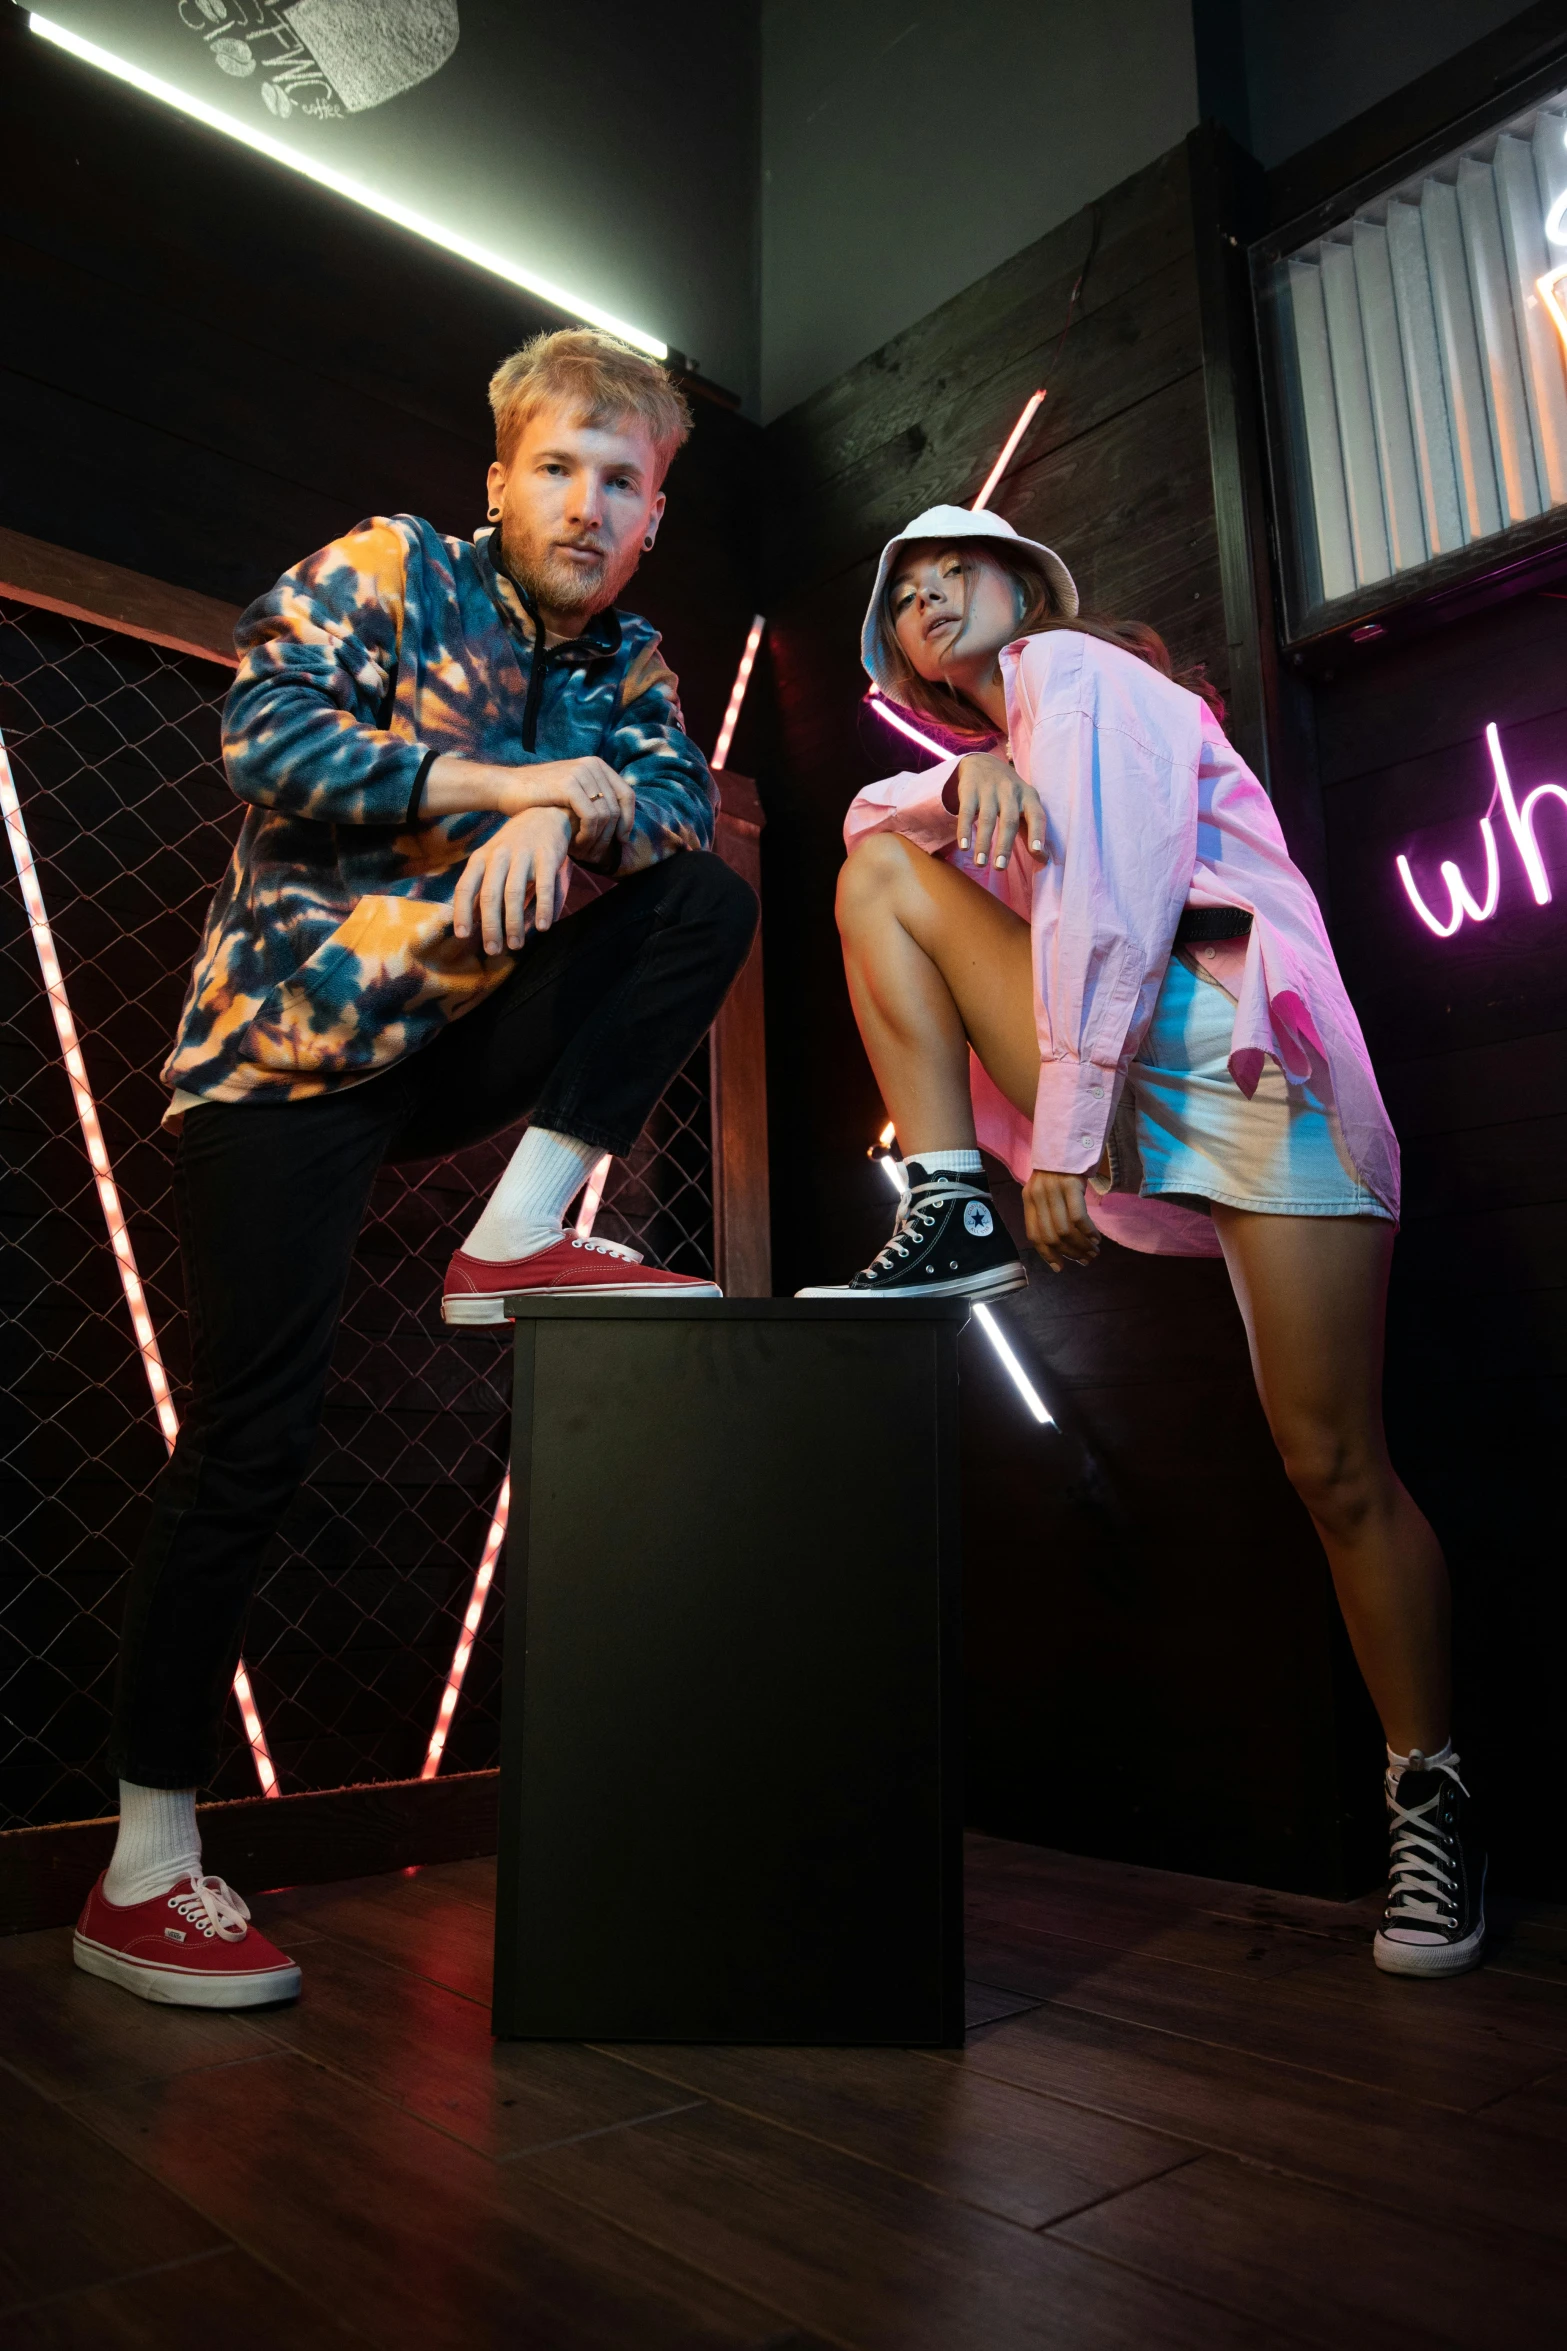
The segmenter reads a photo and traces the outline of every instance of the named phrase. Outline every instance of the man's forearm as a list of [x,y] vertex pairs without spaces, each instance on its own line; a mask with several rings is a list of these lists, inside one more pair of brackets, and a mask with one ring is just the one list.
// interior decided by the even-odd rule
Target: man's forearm
[[[479,811],[519,812],[523,806],[546,803],[550,785],[570,762],[532,762],[526,767],[509,767],[466,759],[448,752],[437,757],[426,774],[421,804],[424,814],[433,817]],[[518,787],[525,776],[533,789],[526,794]]]

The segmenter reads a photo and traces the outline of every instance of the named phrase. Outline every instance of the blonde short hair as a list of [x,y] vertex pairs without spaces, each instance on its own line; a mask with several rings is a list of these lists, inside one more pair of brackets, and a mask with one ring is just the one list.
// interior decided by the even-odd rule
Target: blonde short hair
[[509,465],[525,427],[541,409],[555,404],[575,408],[579,424],[607,426],[633,418],[645,428],[653,444],[660,482],[691,429],[691,416],[684,397],[663,367],[606,332],[583,326],[542,333],[503,360],[489,382],[489,397],[495,421],[497,457],[502,466]]

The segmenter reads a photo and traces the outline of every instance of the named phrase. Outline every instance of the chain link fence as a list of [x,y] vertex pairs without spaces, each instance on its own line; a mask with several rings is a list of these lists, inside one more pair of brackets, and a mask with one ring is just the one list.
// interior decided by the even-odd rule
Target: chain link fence
[[[283,1530],[267,1555],[245,1642],[250,1681],[283,1791],[419,1774],[505,1469],[510,1370],[507,1330],[447,1330],[438,1317],[443,1270],[514,1144],[515,1132],[434,1163],[382,1170],[355,1257],[316,1456]],[[104,1757],[122,1591],[165,1452],[16,876],[7,859],[0,897],[0,1072],[5,1098],[3,1465],[7,1504],[0,1562],[0,1828],[94,1816],[113,1806]],[[0,722],[108,1156],[177,1411],[188,1396],[189,1361],[159,1069],[171,1038],[207,902],[229,856],[241,816],[220,768],[220,718],[230,670],[0,598]],[[705,1045],[664,1095],[633,1155],[614,1164],[595,1229],[681,1272],[713,1273],[711,1126]],[[470,1660],[442,1763],[447,1771],[493,1765],[498,1743],[501,1602],[498,1585]],[[255,1793],[249,1744],[233,1716],[213,1795]]]

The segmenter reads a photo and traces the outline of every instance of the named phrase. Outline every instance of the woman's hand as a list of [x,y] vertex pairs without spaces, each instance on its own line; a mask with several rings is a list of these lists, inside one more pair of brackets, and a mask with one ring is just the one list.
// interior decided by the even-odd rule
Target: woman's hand
[[514,816],[469,858],[458,884],[453,907],[455,933],[459,940],[470,936],[477,910],[485,954],[522,947],[526,937],[526,908],[531,898],[534,906],[534,928],[541,933],[549,929],[564,902],[573,837],[573,819],[568,809],[539,805]]
[[1033,854],[1044,855],[1045,823],[1038,793],[1019,776],[1005,758],[989,752],[962,757],[946,790],[958,816],[959,849],[972,850],[974,864],[982,867],[991,855],[996,868],[1004,868],[1020,828]]
[[1022,1189],[1027,1238],[1056,1273],[1066,1261],[1087,1265],[1099,1254],[1100,1237],[1087,1215],[1084,1177],[1035,1169]]

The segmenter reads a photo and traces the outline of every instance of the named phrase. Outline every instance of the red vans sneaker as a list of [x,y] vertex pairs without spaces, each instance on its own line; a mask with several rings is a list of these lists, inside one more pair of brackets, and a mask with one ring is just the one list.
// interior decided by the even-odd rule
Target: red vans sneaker
[[301,1969],[251,1925],[248,1905],[218,1876],[193,1876],[147,1902],[121,1906],[105,1901],[101,1876],[90,1893],[73,1937],[74,1965],[154,2003],[228,2009],[296,1999],[301,1983]]
[[567,1232],[555,1242],[520,1259],[501,1262],[471,1258],[460,1250],[453,1255],[445,1280],[442,1311],[446,1323],[468,1325],[505,1321],[505,1297],[518,1294],[680,1297],[685,1296],[722,1297],[721,1289],[709,1281],[646,1267],[638,1252],[622,1244]]

